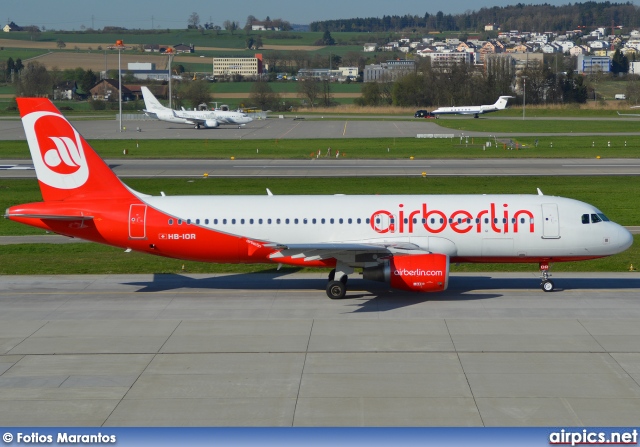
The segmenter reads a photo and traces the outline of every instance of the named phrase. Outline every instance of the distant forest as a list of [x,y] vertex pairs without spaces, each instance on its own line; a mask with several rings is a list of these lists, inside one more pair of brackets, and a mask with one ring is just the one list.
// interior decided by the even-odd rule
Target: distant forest
[[427,13],[423,16],[414,15],[343,19],[311,22],[310,31],[349,32],[395,32],[411,30],[442,31],[483,32],[486,24],[495,24],[505,31],[514,30],[534,32],[575,30],[584,27],[591,29],[598,27],[610,28],[612,24],[626,28],[635,28],[640,26],[640,10],[630,2],[618,3],[589,1],[584,3],[578,3],[556,6],[546,4],[538,5],[526,5],[521,3],[511,6],[486,8],[454,15],[444,14],[440,11],[435,14]]

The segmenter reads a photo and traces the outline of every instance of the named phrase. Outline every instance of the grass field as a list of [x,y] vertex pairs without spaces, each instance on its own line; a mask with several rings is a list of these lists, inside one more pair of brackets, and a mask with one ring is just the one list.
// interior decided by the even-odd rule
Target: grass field
[[[91,140],[90,144],[102,157],[111,159],[128,158],[146,159],[184,158],[227,159],[233,156],[237,159],[307,159],[319,149],[324,150],[328,147],[339,150],[343,157],[355,159],[400,159],[413,157],[419,159],[502,158],[517,159],[540,158],[600,158],[604,161],[608,158],[640,158],[640,136],[626,137],[615,136],[595,137],[528,137],[505,139],[486,138],[450,139],[386,138],[368,139],[315,139],[297,140],[293,139],[271,140],[180,140],[179,144],[172,140],[136,140],[134,134],[131,140]],[[30,159],[28,148],[24,141],[3,141],[0,145],[0,159]],[[519,148],[510,150],[504,146],[509,139]],[[490,142],[493,146],[486,149],[485,142]],[[123,155],[123,149],[128,149],[128,155]],[[534,147],[537,138],[539,147]]]
[[444,118],[438,119],[438,125],[449,128],[463,131],[509,133],[585,133],[596,132],[613,134],[623,132],[638,132],[640,128],[640,122],[623,120],[618,121],[610,120],[593,121],[589,120],[536,120],[504,120],[491,118],[469,119],[455,117],[457,118]]
[[[588,202],[600,208],[613,220],[623,225],[640,225],[640,211],[636,199],[640,194],[640,180],[635,177],[558,177],[554,178],[528,177],[510,178],[392,178],[332,179],[330,183],[323,179],[202,179],[191,181],[184,179],[128,179],[127,184],[138,191],[155,194],[162,189],[167,195],[192,194],[263,194],[267,186],[276,194],[332,194],[336,193],[357,194],[385,194],[534,193],[536,187],[541,187],[546,194],[569,197]],[[193,273],[226,272],[249,272],[271,270],[274,266],[260,265],[217,265],[166,259],[138,253],[125,253],[120,249],[91,244],[48,245],[44,244],[3,245],[0,251],[0,274],[123,273],[173,273],[185,271]],[[554,271],[625,271],[631,264],[640,265],[640,237],[636,236],[634,245],[622,254],[594,261],[554,264]],[[0,180],[0,210],[14,204],[41,200],[36,180]],[[536,271],[538,266],[510,264],[465,264],[451,267],[453,271]],[[44,234],[43,231],[6,220],[0,220],[0,235]]]

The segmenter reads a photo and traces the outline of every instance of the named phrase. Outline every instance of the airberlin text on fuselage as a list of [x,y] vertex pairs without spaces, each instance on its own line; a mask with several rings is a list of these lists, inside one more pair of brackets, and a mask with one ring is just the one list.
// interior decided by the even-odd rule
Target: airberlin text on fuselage
[[[370,224],[373,230],[379,233],[414,233],[414,225],[422,225],[428,233],[440,233],[448,227],[456,233],[467,233],[475,230],[478,234],[484,230],[500,234],[524,231],[534,233],[533,212],[521,209],[511,213],[508,204],[503,204],[501,211],[496,209],[496,204],[492,202],[488,208],[473,213],[466,210],[456,210],[447,216],[445,212],[435,209],[429,209],[428,204],[423,202],[421,209],[406,211],[403,204],[398,204],[398,213],[393,213],[387,210],[378,210],[373,213],[370,220]],[[524,217],[524,224],[519,220]],[[417,223],[413,224],[415,218]]]

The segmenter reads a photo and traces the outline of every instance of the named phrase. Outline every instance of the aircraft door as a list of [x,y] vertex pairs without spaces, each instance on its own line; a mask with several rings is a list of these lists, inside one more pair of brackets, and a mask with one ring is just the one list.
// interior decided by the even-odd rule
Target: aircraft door
[[133,204],[130,206],[129,219],[129,239],[146,239],[146,217],[147,205],[141,204]]
[[548,239],[556,239],[560,238],[559,229],[559,218],[557,204],[553,203],[554,204],[542,204],[543,224],[543,238]]

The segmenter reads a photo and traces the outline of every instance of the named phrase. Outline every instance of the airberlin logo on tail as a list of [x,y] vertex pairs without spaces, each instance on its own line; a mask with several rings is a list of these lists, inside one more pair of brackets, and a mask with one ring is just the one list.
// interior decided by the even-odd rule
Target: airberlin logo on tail
[[62,189],[74,189],[84,184],[88,178],[89,173],[81,137],[63,116],[57,113],[45,111],[31,113],[23,118],[23,123],[32,156],[38,179],[42,182],[52,187]]

